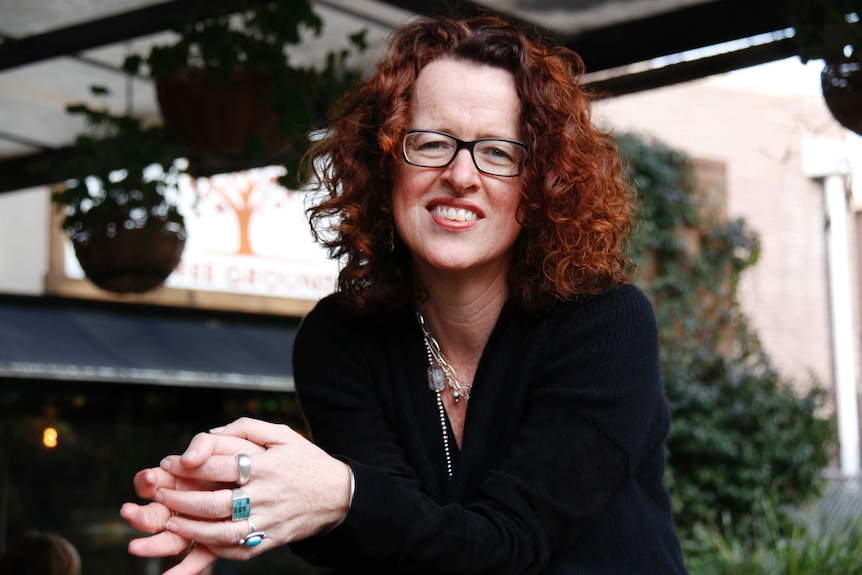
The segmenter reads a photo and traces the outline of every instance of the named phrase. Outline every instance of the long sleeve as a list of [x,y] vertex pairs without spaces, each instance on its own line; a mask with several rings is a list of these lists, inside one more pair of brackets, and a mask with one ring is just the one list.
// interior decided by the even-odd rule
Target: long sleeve
[[[346,520],[331,533],[294,544],[293,550],[310,561],[338,568],[366,567],[388,573],[487,573],[590,572],[566,569],[592,560],[590,550],[578,551],[580,542],[595,536],[594,526],[642,519],[669,522],[669,504],[662,482],[663,442],[669,423],[661,386],[654,319],[648,302],[637,289],[627,286],[583,302],[560,305],[545,317],[529,320],[511,306],[504,308],[477,370],[460,453],[452,480],[446,481],[441,432],[433,396],[425,384],[425,360],[420,331],[410,310],[359,319],[343,313],[332,298],[323,301],[304,321],[297,336],[294,352],[296,386],[316,443],[352,464],[356,479],[356,494]],[[616,504],[632,492],[643,496],[629,510]],[[669,537],[667,530],[644,524],[644,539],[656,538],[648,530]]]

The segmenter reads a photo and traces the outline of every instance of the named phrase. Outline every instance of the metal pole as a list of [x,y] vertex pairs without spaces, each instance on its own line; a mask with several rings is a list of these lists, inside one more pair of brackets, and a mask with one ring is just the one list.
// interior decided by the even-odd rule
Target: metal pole
[[823,181],[825,209],[828,224],[826,238],[828,258],[834,373],[842,473],[846,476],[859,474],[860,469],[860,438],[854,352],[855,342],[853,335],[850,283],[847,220],[847,196],[844,175],[829,175]]

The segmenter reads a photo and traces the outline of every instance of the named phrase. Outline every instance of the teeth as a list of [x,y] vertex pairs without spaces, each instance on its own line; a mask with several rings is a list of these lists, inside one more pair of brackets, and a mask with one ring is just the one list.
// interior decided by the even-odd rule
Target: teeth
[[473,221],[477,219],[476,213],[462,208],[457,208],[442,206],[436,206],[431,210],[434,216],[453,221]]

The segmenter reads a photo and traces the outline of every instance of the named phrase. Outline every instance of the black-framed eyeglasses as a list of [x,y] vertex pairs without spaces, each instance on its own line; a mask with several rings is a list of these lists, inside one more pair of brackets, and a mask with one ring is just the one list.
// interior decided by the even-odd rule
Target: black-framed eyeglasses
[[464,141],[444,132],[425,130],[411,130],[406,135],[403,142],[403,158],[411,165],[428,168],[443,168],[451,163],[461,149],[469,149],[475,166],[481,172],[498,177],[513,177],[520,174],[528,149],[526,144],[513,140],[494,138],[484,138],[472,141]]

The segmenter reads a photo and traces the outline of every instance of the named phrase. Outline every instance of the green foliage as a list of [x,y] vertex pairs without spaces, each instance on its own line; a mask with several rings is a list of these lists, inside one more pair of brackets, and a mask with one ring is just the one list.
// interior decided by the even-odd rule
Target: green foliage
[[813,380],[804,394],[775,370],[736,300],[741,273],[757,261],[760,251],[759,239],[741,219],[723,222],[708,213],[706,201],[697,195],[693,167],[687,156],[658,142],[626,133],[618,141],[629,178],[639,193],[639,226],[631,241],[631,254],[643,273],[636,279],[655,305],[662,349],[661,361],[673,423],[668,440],[668,483],[672,494],[677,527],[684,538],[693,537],[697,529],[732,530],[743,544],[752,544],[759,501],[775,496],[778,510],[804,501],[820,492],[819,472],[829,463],[835,435],[833,421],[819,416],[826,394]]
[[[258,73],[272,84],[274,108],[281,129],[291,142],[292,155],[279,159],[293,176],[297,176],[298,160],[308,144],[309,132],[325,127],[326,114],[337,100],[360,79],[360,72],[347,64],[350,56],[366,49],[365,30],[348,35],[346,48],[329,52],[319,66],[296,66],[291,61],[289,48],[321,34],[323,23],[310,0],[273,1],[269,0],[244,0],[233,14],[205,13],[214,6],[201,3],[204,18],[180,23],[174,29],[179,38],[174,43],[153,46],[147,55],[131,54],[125,59],[124,70],[135,75],[146,65],[148,75],[157,80],[174,77],[199,78],[210,76],[230,91],[242,91],[235,82],[243,72]],[[269,159],[265,144],[254,136],[246,145],[245,156],[251,160]],[[255,82],[257,89],[265,82]]]
[[677,523],[683,533],[690,532],[698,523],[722,529],[732,524],[741,539],[746,530],[753,533],[752,519],[756,514],[758,502],[771,495],[776,497],[782,509],[801,503],[819,492],[821,471],[829,462],[829,447],[833,432],[831,422],[814,417],[826,396],[818,387],[799,397],[788,383],[783,382],[764,356],[722,358],[717,352],[708,352],[668,371],[666,383],[674,424],[668,443],[671,480]]
[[[90,237],[104,235],[113,236],[118,228],[143,228],[151,218],[165,221],[178,230],[182,228],[184,220],[176,205],[176,187],[179,177],[184,171],[182,160],[177,161],[174,149],[166,143],[161,128],[144,126],[140,120],[130,115],[114,115],[107,108],[96,109],[80,104],[67,106],[68,113],[85,117],[88,131],[78,136],[76,142],[84,151],[67,170],[73,177],[65,183],[64,188],[52,195],[52,203],[65,214],[61,225],[74,243],[86,243]],[[104,87],[93,86],[94,95],[103,96],[109,93]]]
[[[310,35],[320,35],[323,24],[309,0],[278,2],[267,0],[246,0],[237,12],[230,14],[218,13],[219,5],[203,3],[198,7],[203,17],[180,23],[174,29],[178,36],[173,44],[154,46],[146,56],[131,53],[124,62],[124,71],[135,75],[146,64],[149,75],[157,79],[177,74],[184,70],[205,71],[220,83],[227,84],[242,70],[265,73],[272,81],[276,115],[293,151],[288,157],[272,158],[258,137],[246,142],[246,159],[284,163],[291,178],[284,183],[297,185],[299,159],[308,142],[309,131],[323,127],[326,111],[359,77],[359,72],[348,68],[347,62],[353,51],[365,50],[364,31],[348,37],[350,48],[328,53],[321,68],[291,66],[287,47],[300,44]],[[132,114],[113,114],[107,107],[98,109],[82,105],[70,105],[66,111],[85,118],[88,128],[76,141],[84,150],[63,173],[72,175],[63,191],[56,192],[51,200],[65,215],[62,225],[74,243],[85,243],[94,235],[113,235],[119,227],[142,228],[152,217],[165,221],[176,231],[182,230],[183,218],[176,206],[176,184],[189,163],[184,158],[199,162],[202,158],[197,157],[162,126],[147,126]],[[105,88],[93,87],[95,95],[107,94]]]
[[148,56],[129,55],[123,68],[135,74],[142,62],[150,66],[150,74],[154,79],[174,75],[186,67],[204,68],[212,71],[219,80],[226,82],[240,69],[268,71],[290,68],[286,46],[300,44],[304,31],[319,36],[323,23],[319,16],[315,13],[309,0],[293,0],[289,2],[274,2],[267,0],[247,0],[236,13],[216,14],[198,21],[183,22],[173,28],[179,39],[172,44],[154,46]]
[[834,62],[854,53],[858,58],[862,45],[862,23],[860,19],[862,10],[858,0],[785,0],[782,12],[795,29],[795,39],[798,43],[800,59],[804,62],[814,59],[823,59]]
[[857,517],[836,521],[821,515],[812,518],[798,516],[789,521],[783,519],[774,498],[762,500],[754,524],[757,528],[754,549],[748,544],[749,536],[740,537],[731,531],[723,533],[700,526],[695,531],[695,538],[688,541],[686,546],[687,566],[693,575],[736,575],[742,573],[749,575],[858,575],[862,569],[862,518]]

